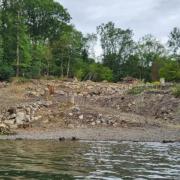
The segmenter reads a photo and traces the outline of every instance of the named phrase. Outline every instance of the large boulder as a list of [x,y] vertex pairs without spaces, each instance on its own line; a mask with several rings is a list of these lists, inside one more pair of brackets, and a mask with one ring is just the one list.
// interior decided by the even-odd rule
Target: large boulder
[[21,125],[19,124],[23,124],[26,120],[26,114],[23,112],[18,112],[16,116],[16,124]]

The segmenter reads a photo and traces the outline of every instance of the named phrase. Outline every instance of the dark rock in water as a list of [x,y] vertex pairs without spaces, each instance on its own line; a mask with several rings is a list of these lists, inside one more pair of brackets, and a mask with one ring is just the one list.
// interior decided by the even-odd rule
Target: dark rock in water
[[161,142],[165,144],[166,143],[175,143],[177,141],[169,140],[164,140]]
[[60,136],[59,141],[65,141],[65,138],[63,137],[61,137]]
[[78,139],[76,137],[72,137],[71,141],[72,140],[73,141],[77,141]]
[[22,141],[23,139],[19,137],[14,140],[18,141]]

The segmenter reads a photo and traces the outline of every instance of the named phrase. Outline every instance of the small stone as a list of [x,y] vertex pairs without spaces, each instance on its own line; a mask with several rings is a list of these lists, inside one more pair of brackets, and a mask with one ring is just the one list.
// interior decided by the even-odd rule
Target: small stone
[[91,125],[94,126],[97,124],[94,122],[92,122]]
[[99,120],[96,121],[97,124],[101,124],[101,121]]
[[73,113],[69,113],[69,116],[73,116]]
[[26,115],[26,122],[30,122],[31,120],[31,116],[30,115]]
[[36,116],[38,117],[34,117],[35,122],[36,121],[42,118],[42,116]]
[[65,95],[65,92],[63,91],[56,91],[57,94],[61,95]]
[[82,116],[81,114],[79,117],[80,120],[83,120],[84,118],[83,114]]
[[42,122],[46,124],[49,123],[49,120],[47,119]]
[[43,103],[43,106],[48,107],[52,105],[54,103],[51,101],[47,101]]
[[15,120],[5,120],[4,123],[8,125],[10,125],[10,126],[15,124]]
[[73,107],[72,111],[75,112],[79,112],[80,110],[80,108],[76,106],[74,107]]
[[9,120],[14,119],[16,118],[16,114],[11,114],[13,115],[9,116],[8,120],[9,118]]
[[114,122],[113,127],[117,127],[118,125],[119,124],[115,123]]
[[75,127],[73,124],[69,124],[68,127],[72,129]]
[[31,111],[31,108],[29,107],[25,109],[27,110],[26,111],[27,115],[30,115]]
[[11,115],[16,113],[16,109],[14,108],[9,108],[8,111],[9,114]]
[[136,101],[132,102],[132,106],[133,105],[137,104],[134,102]]

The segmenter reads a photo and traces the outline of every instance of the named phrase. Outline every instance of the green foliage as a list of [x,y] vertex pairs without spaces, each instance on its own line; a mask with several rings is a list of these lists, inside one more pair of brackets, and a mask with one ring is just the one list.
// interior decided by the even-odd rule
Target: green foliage
[[73,69],[75,77],[79,80],[83,80],[87,77],[86,76],[88,73],[89,64],[88,64],[81,59],[79,59],[75,62],[77,63],[75,64]]
[[113,70],[111,70],[107,67],[106,67],[101,64],[97,64],[93,63],[95,64],[91,64],[89,68],[89,76],[90,80],[97,81],[104,81],[102,80],[112,81],[112,75],[113,77],[112,71]]
[[15,73],[13,68],[10,66],[3,64],[5,65],[0,65],[0,81],[9,80],[13,75],[14,77],[14,73]]
[[180,48],[180,29],[176,27],[175,27],[170,34],[170,38],[168,42],[168,44],[170,48],[171,49],[173,54],[176,55],[177,55]]
[[11,77],[9,81],[15,84],[23,84],[31,81],[29,78],[21,77]]
[[178,62],[171,60],[167,61],[166,61],[160,70],[160,76],[164,78],[168,81],[180,81],[180,66]]
[[133,34],[131,30],[127,29],[128,30],[124,30],[120,28],[115,27],[115,24],[112,22],[108,22],[110,23],[100,25],[97,29],[97,31],[100,36],[101,46],[103,50],[103,64],[108,67],[113,71],[113,77],[114,81],[118,81],[123,77],[122,64],[126,63],[126,62],[132,54],[133,53],[134,43],[132,38]]
[[[84,35],[79,31],[70,23],[71,17],[65,8],[58,2],[54,0],[2,0],[0,8],[0,80],[6,80],[15,75],[18,77],[33,78],[50,77],[50,76],[71,78],[76,77],[80,80],[88,80],[99,81],[106,80],[115,82],[120,81],[123,77],[130,76],[148,81],[158,81],[160,76],[169,81],[180,81],[180,75],[180,30],[176,27],[171,33],[168,43],[171,51],[170,56],[167,52],[164,46],[155,38],[151,35],[146,35],[138,42],[133,41],[133,32],[129,29],[122,29],[118,27],[112,22],[100,25],[97,29],[97,34],[90,34]],[[96,63],[94,48],[96,44],[98,35],[99,35],[102,49],[103,51],[101,63]],[[164,62],[159,60],[165,58]],[[172,60],[166,60],[174,58]]]

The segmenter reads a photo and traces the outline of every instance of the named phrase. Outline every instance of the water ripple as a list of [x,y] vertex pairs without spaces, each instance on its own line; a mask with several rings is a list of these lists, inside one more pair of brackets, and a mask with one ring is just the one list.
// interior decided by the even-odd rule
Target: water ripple
[[92,141],[70,142],[46,141],[0,141],[0,179],[51,179],[83,179],[126,180],[159,179],[176,180],[180,180],[180,144],[143,143],[135,143],[125,142],[121,143],[116,141],[108,142],[101,141],[99,142]]

